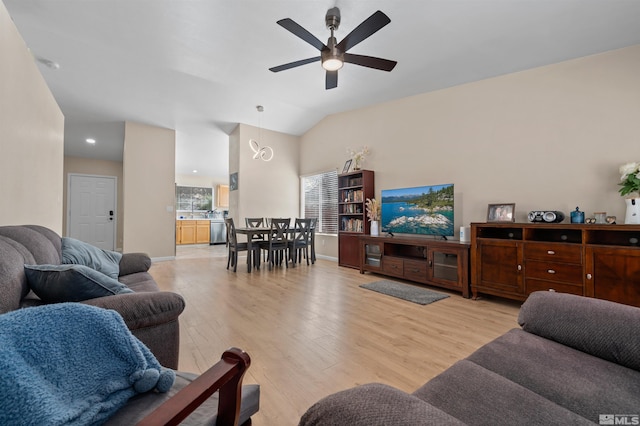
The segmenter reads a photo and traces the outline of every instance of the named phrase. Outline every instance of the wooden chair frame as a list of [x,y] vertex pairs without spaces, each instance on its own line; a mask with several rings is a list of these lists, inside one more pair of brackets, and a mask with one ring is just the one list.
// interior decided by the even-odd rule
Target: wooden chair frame
[[217,419],[217,426],[237,426],[240,413],[241,394],[243,377],[251,362],[249,355],[245,352],[238,348],[232,347],[223,353],[221,360],[195,379],[192,383],[186,386],[139,422],[138,426],[177,425],[214,393],[219,391],[219,401]]

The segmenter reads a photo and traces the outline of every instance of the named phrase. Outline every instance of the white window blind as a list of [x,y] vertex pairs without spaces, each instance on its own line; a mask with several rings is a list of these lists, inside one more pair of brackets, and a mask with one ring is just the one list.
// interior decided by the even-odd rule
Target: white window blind
[[316,232],[330,234],[337,234],[338,230],[338,183],[336,171],[332,171],[313,175],[305,176],[301,178],[302,188],[302,214],[304,218],[316,218],[318,221]]

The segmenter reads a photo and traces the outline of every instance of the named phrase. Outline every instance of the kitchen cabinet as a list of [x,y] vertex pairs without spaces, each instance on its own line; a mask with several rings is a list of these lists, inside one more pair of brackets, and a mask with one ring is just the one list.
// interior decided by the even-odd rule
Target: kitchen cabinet
[[209,243],[210,233],[210,220],[188,220],[176,220],[176,244],[182,245],[185,244],[200,244]]
[[219,184],[221,185],[217,185],[216,194],[216,205],[217,207],[228,208],[229,206],[229,186],[227,185],[223,185]]

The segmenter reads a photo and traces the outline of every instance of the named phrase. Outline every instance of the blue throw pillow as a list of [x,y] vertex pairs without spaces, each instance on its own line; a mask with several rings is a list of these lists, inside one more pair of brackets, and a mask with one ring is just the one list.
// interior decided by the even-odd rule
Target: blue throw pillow
[[122,257],[121,253],[101,249],[85,242],[75,239],[67,237],[63,237],[61,250],[62,254],[62,264],[75,264],[87,266],[112,278],[117,279],[119,275],[119,263]]
[[70,265],[23,265],[29,285],[36,295],[45,302],[49,303],[66,302],[76,302],[94,298],[126,293],[134,293],[127,286],[108,276],[83,265]]

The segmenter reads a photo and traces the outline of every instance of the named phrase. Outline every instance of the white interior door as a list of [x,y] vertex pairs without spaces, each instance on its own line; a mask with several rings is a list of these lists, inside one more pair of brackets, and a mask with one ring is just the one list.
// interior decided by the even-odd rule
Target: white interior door
[[68,220],[67,233],[69,237],[77,239],[107,250],[115,250],[116,196],[116,177],[70,174],[68,180],[69,184],[68,195]]

